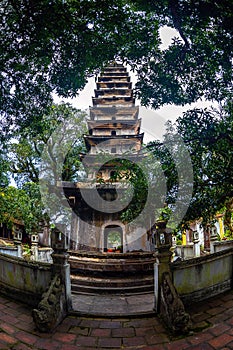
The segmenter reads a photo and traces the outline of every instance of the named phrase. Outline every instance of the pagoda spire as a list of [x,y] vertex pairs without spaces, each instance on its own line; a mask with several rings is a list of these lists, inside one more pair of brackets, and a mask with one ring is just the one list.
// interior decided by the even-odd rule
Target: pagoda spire
[[[138,154],[141,149],[144,134],[140,133],[141,119],[138,118],[139,107],[135,107],[135,100],[133,96],[132,83],[126,68],[121,64],[114,62],[105,67],[97,79],[93,99],[93,107],[90,108],[90,119],[86,121],[88,124],[89,134],[84,135],[85,144],[88,151],[88,162],[96,165],[96,155],[102,152],[110,154],[116,158],[129,151],[133,154]],[[105,181],[110,178],[114,167],[105,165],[101,170],[101,175]],[[97,173],[89,171],[89,175],[92,179],[97,177]]]

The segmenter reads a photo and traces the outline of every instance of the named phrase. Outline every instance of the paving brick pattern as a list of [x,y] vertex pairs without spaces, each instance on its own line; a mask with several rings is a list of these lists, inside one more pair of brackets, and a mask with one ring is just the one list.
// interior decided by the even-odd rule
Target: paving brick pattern
[[191,306],[187,310],[191,315],[193,323],[193,333],[186,336],[171,336],[163,325],[158,317],[125,318],[119,319],[69,316],[57,327],[56,331],[51,334],[38,333],[35,328],[31,315],[31,310],[24,305],[5,298],[0,296],[0,350],[69,350],[120,349],[167,350],[226,350],[233,349],[233,290],[199,304]]

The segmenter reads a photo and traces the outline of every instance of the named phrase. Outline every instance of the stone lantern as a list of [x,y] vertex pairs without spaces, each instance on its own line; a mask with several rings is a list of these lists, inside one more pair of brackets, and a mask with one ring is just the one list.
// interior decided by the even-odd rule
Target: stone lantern
[[68,249],[68,239],[67,235],[63,232],[65,229],[65,225],[64,227],[60,225],[52,230],[51,237],[51,245],[55,253],[60,251],[62,252],[66,252]]
[[13,234],[14,240],[14,244],[17,248],[17,255],[18,257],[22,257],[22,245],[21,247],[22,239],[22,231],[19,229],[15,229]]
[[17,243],[21,244],[22,238],[22,231],[19,229],[15,229],[14,232],[14,243],[18,244]]
[[155,225],[155,242],[156,248],[157,248],[159,253],[166,252],[164,251],[169,251],[172,245],[172,235],[170,231],[166,228],[166,221],[164,220],[159,220],[161,221],[157,221]]
[[35,234],[31,234],[31,243],[34,244],[38,244],[39,240],[39,235],[34,233]]
[[32,260],[37,261],[38,261],[39,257],[38,246],[39,239],[39,235],[37,233],[33,233],[32,235],[31,233],[31,244],[32,256]]
[[210,252],[211,254],[215,252],[215,242],[219,241],[218,240],[218,236],[217,229],[214,225],[210,227]]
[[200,246],[199,241],[200,243],[199,238],[199,233],[197,231],[193,231],[193,235],[194,251],[194,255],[195,257],[199,257],[200,255]]

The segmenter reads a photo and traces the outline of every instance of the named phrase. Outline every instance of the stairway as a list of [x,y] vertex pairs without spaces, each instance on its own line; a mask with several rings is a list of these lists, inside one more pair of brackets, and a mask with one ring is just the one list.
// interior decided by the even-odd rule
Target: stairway
[[69,252],[71,253],[69,261],[71,268],[71,277],[72,293],[85,294],[120,294],[129,295],[147,293],[153,292],[154,288],[154,263],[155,261],[153,253],[114,253],[80,252]]

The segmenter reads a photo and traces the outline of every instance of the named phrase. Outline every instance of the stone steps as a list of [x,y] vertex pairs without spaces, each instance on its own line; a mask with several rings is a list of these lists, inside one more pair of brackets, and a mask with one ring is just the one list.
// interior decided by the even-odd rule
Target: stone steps
[[136,294],[153,292],[154,288],[154,257],[152,253],[117,253],[113,254],[103,253],[74,252],[70,257],[71,275],[72,292],[87,294]]
[[153,276],[141,276],[141,278],[124,277],[122,278],[113,277],[111,278],[83,276],[71,275],[72,293],[97,294],[128,294],[132,295],[133,294],[148,293],[153,292],[154,288],[154,283]]

